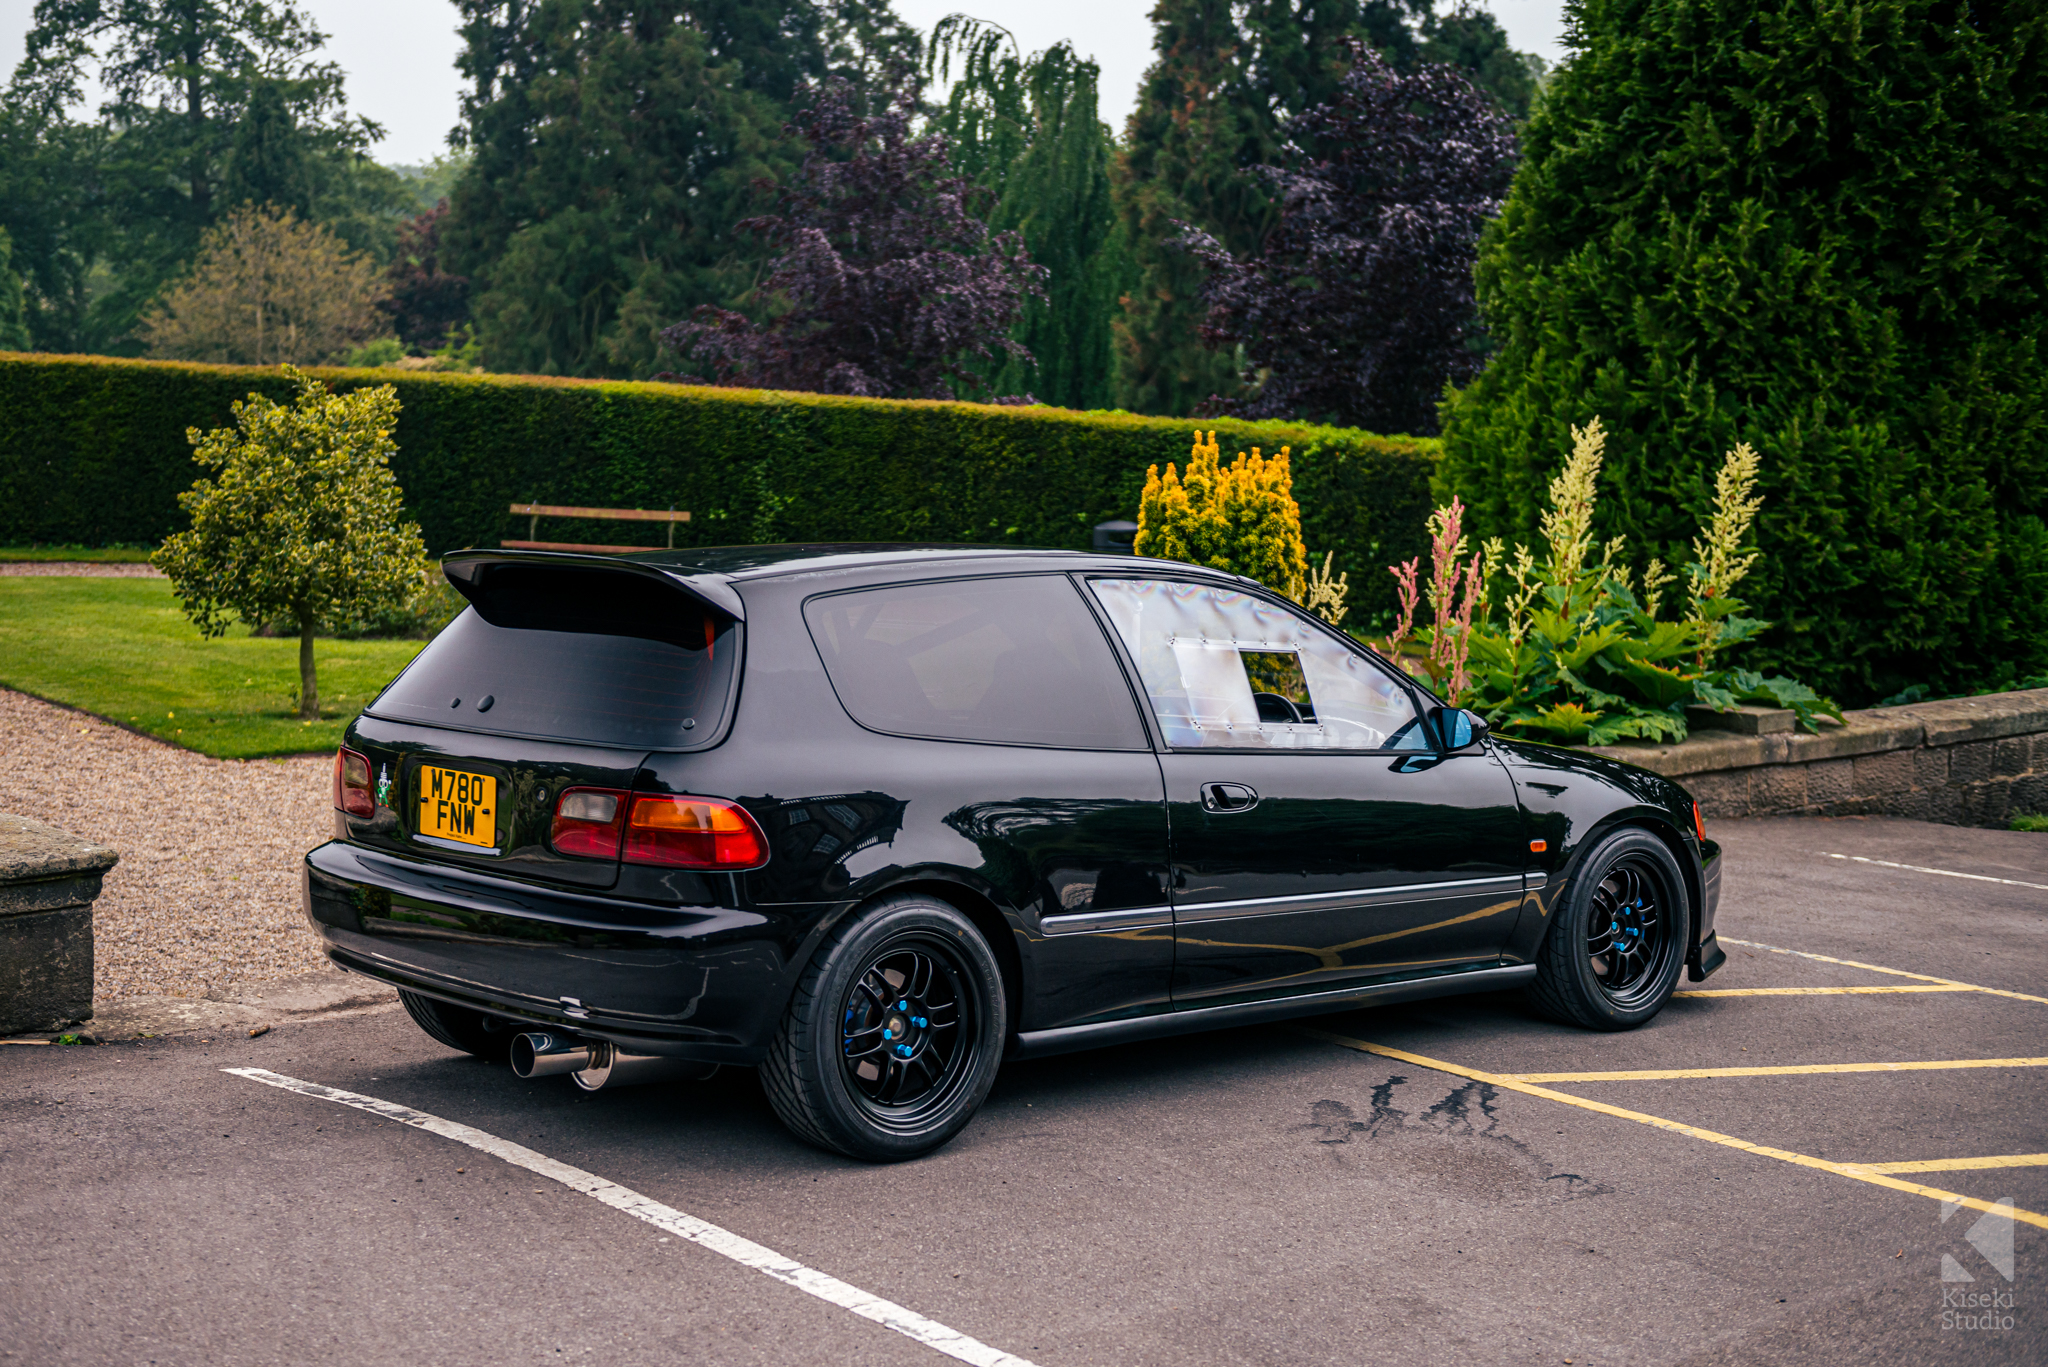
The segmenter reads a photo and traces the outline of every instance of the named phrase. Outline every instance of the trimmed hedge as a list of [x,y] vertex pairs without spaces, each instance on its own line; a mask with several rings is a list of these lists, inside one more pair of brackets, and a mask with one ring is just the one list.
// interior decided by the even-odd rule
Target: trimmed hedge
[[[1147,466],[1186,461],[1196,423],[1123,414],[548,378],[313,368],[336,389],[392,383],[402,403],[395,471],[432,552],[526,537],[526,521],[507,512],[512,501],[600,507],[689,508],[694,520],[676,527],[677,546],[796,541],[956,541],[1087,548],[1094,523],[1135,516]],[[229,424],[229,404],[255,390],[285,402],[290,388],[276,369],[0,353],[0,543],[151,544],[184,525],[175,497],[200,475],[184,432]],[[1295,487],[1312,556],[1332,552],[1352,583],[1352,626],[1374,626],[1393,606],[1389,564],[1424,552],[1437,443],[1312,425],[1210,421],[1227,456],[1243,448],[1292,446]],[[662,540],[660,524],[543,520],[538,539],[609,544]]]

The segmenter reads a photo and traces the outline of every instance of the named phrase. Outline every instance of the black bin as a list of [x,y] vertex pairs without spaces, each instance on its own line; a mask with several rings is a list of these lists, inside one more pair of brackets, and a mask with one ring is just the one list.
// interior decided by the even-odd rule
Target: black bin
[[1094,524],[1092,540],[1093,550],[1098,553],[1121,554],[1134,554],[1133,542],[1138,529],[1138,523],[1126,520],[1113,520]]

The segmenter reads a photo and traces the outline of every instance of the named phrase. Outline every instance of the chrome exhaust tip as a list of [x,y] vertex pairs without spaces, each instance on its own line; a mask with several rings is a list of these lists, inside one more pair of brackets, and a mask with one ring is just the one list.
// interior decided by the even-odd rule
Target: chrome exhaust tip
[[588,1065],[574,1072],[573,1080],[580,1089],[593,1092],[605,1088],[669,1080],[706,1080],[717,1073],[719,1065],[661,1056],[625,1054],[607,1041],[596,1041],[587,1046]]
[[593,1049],[589,1042],[565,1035],[530,1031],[516,1036],[511,1045],[510,1056],[511,1067],[517,1077],[525,1079],[577,1072],[591,1066]]

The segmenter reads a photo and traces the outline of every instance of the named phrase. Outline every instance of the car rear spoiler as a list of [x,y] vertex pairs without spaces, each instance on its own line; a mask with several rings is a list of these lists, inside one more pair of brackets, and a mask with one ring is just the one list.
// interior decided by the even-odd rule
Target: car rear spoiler
[[723,576],[682,573],[664,566],[601,554],[523,550],[465,550],[448,553],[440,559],[444,575],[455,589],[474,604],[493,565],[552,566],[583,572],[599,571],[650,580],[673,589],[736,621],[745,621],[743,600]]

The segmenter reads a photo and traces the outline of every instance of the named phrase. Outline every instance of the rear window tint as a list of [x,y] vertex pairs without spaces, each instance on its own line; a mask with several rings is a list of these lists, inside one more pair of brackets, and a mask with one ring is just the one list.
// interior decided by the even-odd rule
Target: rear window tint
[[913,584],[820,597],[806,604],[804,614],[832,682],[849,715],[870,729],[922,737],[1071,748],[1144,749],[1149,745],[1142,721],[1104,635],[1069,580],[1046,576]]
[[519,593],[509,584],[455,618],[371,706],[372,714],[398,720],[446,724],[472,730],[630,747],[680,747],[707,740],[717,733],[727,699],[737,643],[728,620],[699,608],[688,596],[653,585],[651,593],[628,594],[635,612],[620,611],[620,597],[605,595],[620,584],[621,576],[593,576],[573,592]]

